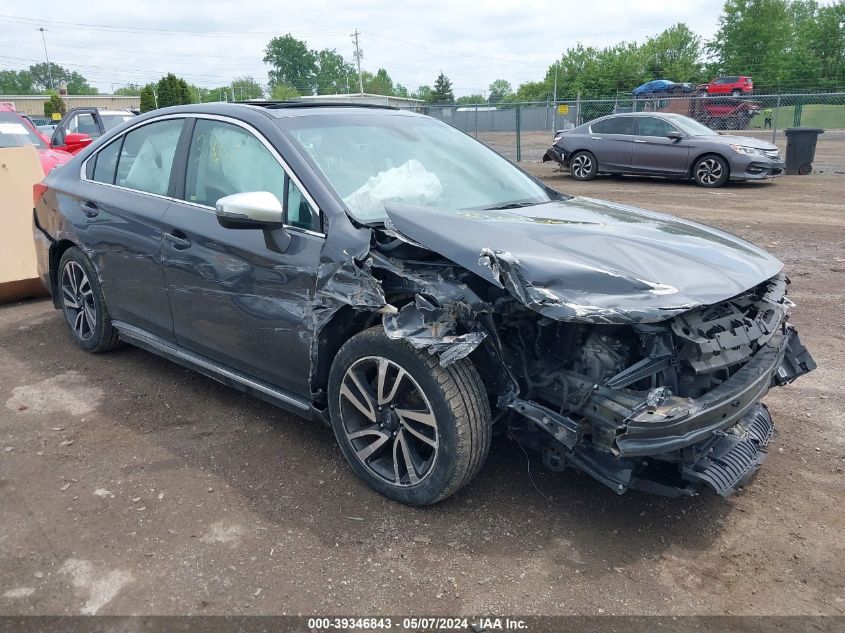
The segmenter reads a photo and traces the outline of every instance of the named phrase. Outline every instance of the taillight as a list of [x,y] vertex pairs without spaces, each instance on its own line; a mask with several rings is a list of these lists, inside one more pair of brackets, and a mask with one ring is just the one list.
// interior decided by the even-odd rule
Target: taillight
[[37,206],[38,202],[42,199],[46,192],[48,188],[48,186],[42,182],[38,182],[33,185],[33,205]]

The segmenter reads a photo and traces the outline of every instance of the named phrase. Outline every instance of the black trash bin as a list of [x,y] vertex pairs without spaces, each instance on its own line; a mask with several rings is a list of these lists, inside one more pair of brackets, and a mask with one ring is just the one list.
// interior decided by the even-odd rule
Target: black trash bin
[[807,128],[797,127],[783,130],[787,136],[786,159],[786,175],[805,175],[811,173],[818,136],[825,131],[819,128]]

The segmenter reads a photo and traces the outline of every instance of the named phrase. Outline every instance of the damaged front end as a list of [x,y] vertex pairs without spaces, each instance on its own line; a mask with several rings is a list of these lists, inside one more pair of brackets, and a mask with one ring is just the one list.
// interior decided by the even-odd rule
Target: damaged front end
[[[630,326],[585,326],[558,322],[505,319],[512,333],[505,348],[515,361],[525,363],[526,398],[541,404],[542,411],[520,411],[534,423],[520,427],[524,440],[542,453],[545,465],[555,471],[570,467],[585,471],[620,493],[632,488],[669,495],[690,494],[702,483],[720,495],[729,495],[751,477],[765,457],[765,449],[773,431],[773,422],[761,400],[771,386],[780,386],[815,368],[815,363],[786,319],[789,300],[785,298],[786,279],[780,274],[743,295],[716,305],[695,309],[658,324],[641,324]],[[557,433],[561,424],[570,430],[562,442]],[[528,332],[535,343],[527,349],[522,343]]]
[[614,306],[606,293],[593,303],[563,300],[550,279],[541,285],[513,254],[491,248],[477,249],[478,268],[470,273],[459,254],[437,254],[414,240],[427,236],[389,222],[383,234],[389,238],[371,250],[371,268],[399,309],[383,313],[386,334],[437,355],[444,366],[468,355],[476,365],[498,410],[497,423],[522,443],[542,453],[544,465],[555,472],[571,468],[584,471],[621,494],[632,488],[672,496],[693,493],[702,485],[725,497],[740,488],[758,469],[773,431],[772,419],[761,400],[770,387],[784,385],[816,367],[787,318],[791,303],[786,296],[787,278],[780,272],[733,296],[704,305],[691,305],[688,292],[680,304],[674,287],[643,281],[645,290],[657,303],[645,309],[641,304]]

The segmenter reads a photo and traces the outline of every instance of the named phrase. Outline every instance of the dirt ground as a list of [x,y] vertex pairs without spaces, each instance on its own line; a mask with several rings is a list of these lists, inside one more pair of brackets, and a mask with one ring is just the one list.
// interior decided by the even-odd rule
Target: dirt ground
[[733,185],[713,192],[685,184],[629,179],[604,179],[578,184],[546,165],[529,166],[559,190],[667,211],[729,230],[771,250],[784,261],[793,283],[794,322],[820,366],[816,372],[766,397],[779,429],[761,473],[743,494],[724,501],[709,495],[675,501],[633,492],[620,497],[584,475],[546,473],[533,455],[529,464],[518,446],[499,438],[477,480],[454,497],[430,509],[413,509],[385,500],[359,483],[343,460],[330,432],[133,347],[94,357],[74,347],[60,314],[45,299],[0,307],[0,614],[508,614],[845,614],[845,475],[845,337],[842,330],[845,294],[845,176],[829,174],[782,178],[773,184]]

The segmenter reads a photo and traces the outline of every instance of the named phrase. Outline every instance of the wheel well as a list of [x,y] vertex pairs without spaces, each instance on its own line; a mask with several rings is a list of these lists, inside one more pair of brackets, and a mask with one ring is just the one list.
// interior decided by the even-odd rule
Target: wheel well
[[375,312],[356,311],[350,306],[345,306],[336,311],[329,320],[322,327],[318,334],[317,365],[311,376],[311,390],[316,404],[321,407],[326,406],[326,397],[329,373],[334,359],[343,344],[356,334],[374,325],[380,320],[381,316]]
[[[360,332],[381,323],[382,315],[376,312],[367,312],[354,309],[350,306],[344,306],[334,313],[327,323],[322,326],[318,335],[317,366],[311,377],[311,390],[315,404],[321,408],[327,406],[327,394],[329,373],[333,362],[343,344]],[[485,346],[481,344],[469,357],[476,366],[488,393],[496,393],[499,386],[499,380],[495,370],[496,360],[489,352]],[[398,308],[413,300],[413,295],[386,295],[386,302]]]
[[723,160],[726,164],[728,172],[728,176],[730,177],[730,161],[724,156],[716,152],[709,151],[711,152],[704,152],[696,157],[691,162],[688,171],[688,176],[693,179],[693,173],[695,165],[702,159],[706,157],[711,156],[717,157]]
[[58,270],[60,261],[65,251],[77,245],[69,240],[59,240],[51,245],[49,253],[49,278],[51,294],[55,308],[61,308],[61,303],[59,299],[58,286]]

